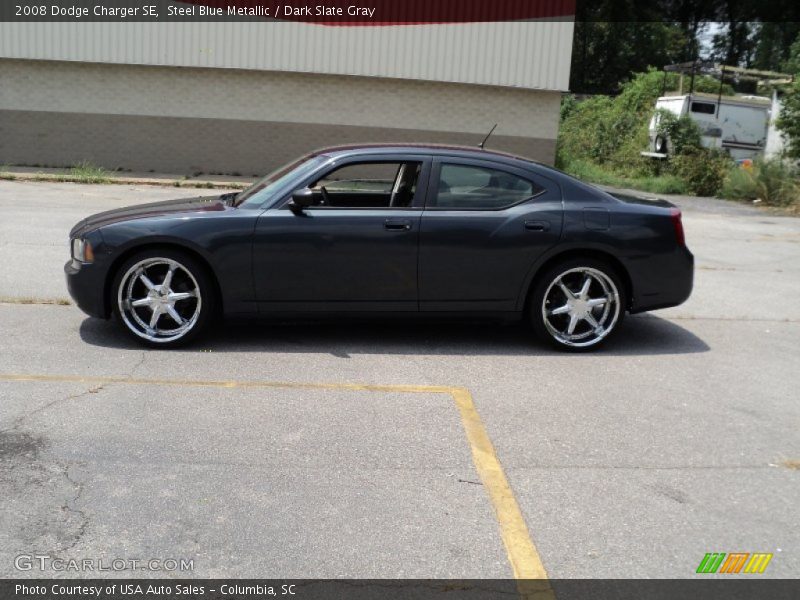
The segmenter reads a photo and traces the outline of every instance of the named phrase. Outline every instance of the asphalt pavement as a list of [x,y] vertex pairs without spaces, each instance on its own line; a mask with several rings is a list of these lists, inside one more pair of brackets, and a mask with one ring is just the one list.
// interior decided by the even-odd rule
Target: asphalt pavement
[[532,340],[522,327],[496,324],[226,323],[199,345],[178,351],[144,350],[121,334],[115,324],[85,317],[75,306],[43,303],[67,298],[61,270],[68,254],[67,232],[81,217],[117,206],[187,196],[187,190],[146,186],[1,181],[0,186],[0,250],[6,255],[0,277],[0,480],[5,506],[0,515],[0,577],[87,576],[86,572],[19,571],[16,557],[37,554],[63,558],[192,560],[191,571],[123,570],[102,576],[339,577],[509,577],[541,564],[548,577],[691,577],[707,552],[766,552],[775,554],[762,577],[795,577],[800,570],[800,535],[796,526],[800,479],[800,372],[800,220],[717,200],[680,198],[688,243],[697,260],[695,293],[684,306],[629,318],[603,351],[579,356],[554,352]]

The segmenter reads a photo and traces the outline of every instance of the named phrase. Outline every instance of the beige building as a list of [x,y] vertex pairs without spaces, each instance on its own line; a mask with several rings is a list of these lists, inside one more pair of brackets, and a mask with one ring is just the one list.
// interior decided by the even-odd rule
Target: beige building
[[525,21],[497,23],[338,27],[304,23],[262,22],[201,23],[0,23],[0,164],[66,166],[85,160],[109,168],[185,173],[190,172],[260,174],[316,147],[354,142],[435,142],[477,145],[495,122],[499,124],[488,146],[525,155],[549,163],[553,163],[561,93],[568,87],[573,23],[562,21]]

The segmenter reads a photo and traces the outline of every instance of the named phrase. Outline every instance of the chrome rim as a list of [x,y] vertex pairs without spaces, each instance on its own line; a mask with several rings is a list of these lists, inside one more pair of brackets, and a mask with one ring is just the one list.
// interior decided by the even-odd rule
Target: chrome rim
[[559,342],[565,345],[575,347],[586,347],[598,343],[612,331],[618,320],[621,308],[618,290],[612,279],[601,271],[587,267],[569,269],[557,276],[547,289],[541,310],[545,325],[549,333]]
[[168,258],[157,257],[142,260],[131,267],[122,278],[118,292],[118,303],[120,314],[127,327],[135,334],[149,341],[160,343],[175,341],[183,337],[195,326],[200,314],[202,301],[199,285],[190,271],[178,262]]

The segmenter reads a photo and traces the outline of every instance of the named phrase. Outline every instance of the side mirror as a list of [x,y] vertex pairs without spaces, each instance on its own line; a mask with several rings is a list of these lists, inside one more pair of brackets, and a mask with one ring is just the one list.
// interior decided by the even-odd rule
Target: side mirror
[[292,195],[292,199],[288,205],[291,210],[296,213],[300,213],[304,209],[314,205],[314,193],[309,187],[295,191]]

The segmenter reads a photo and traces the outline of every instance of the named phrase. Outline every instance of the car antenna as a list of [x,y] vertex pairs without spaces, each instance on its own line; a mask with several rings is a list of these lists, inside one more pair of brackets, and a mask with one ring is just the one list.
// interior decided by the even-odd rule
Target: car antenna
[[496,128],[497,127],[497,123],[494,124],[494,125],[486,136],[478,146],[482,151],[486,142],[492,134]]

